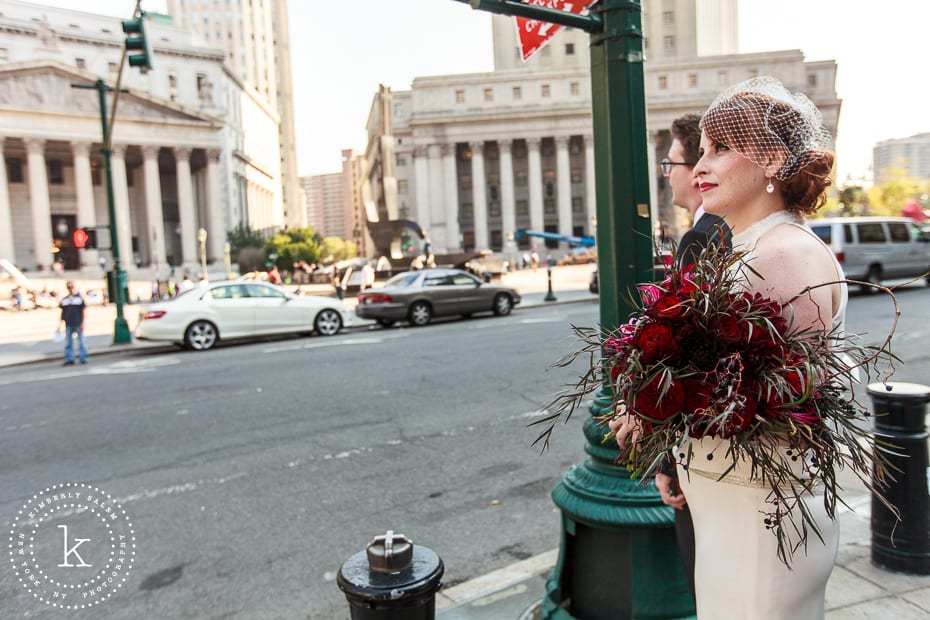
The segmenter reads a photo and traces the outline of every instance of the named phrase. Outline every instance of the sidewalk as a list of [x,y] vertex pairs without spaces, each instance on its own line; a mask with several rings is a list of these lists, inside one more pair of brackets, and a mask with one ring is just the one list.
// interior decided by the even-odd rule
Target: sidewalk
[[[930,616],[930,576],[912,576],[880,569],[871,564],[870,497],[865,494],[847,500],[854,510],[838,507],[841,535],[837,561],[826,591],[826,620],[924,620]],[[439,592],[436,599],[437,617],[441,620],[529,620],[538,618],[538,605],[546,593],[545,579],[557,560],[558,548]],[[446,566],[447,573],[455,568]]]
[[[52,341],[52,336],[59,322],[60,312],[57,308],[38,308],[24,312],[0,311],[0,368],[10,366],[63,358],[63,345]],[[520,271],[503,275],[502,282],[517,289],[523,297],[521,304],[516,307],[515,312],[554,303],[585,302],[595,303],[598,298],[587,290],[588,279],[593,268],[589,266],[556,267],[553,272],[553,286],[557,302],[544,302],[548,286],[546,269]],[[106,306],[88,305],[85,317],[85,333],[90,357],[131,350],[171,351],[177,347],[170,343],[133,341],[129,344],[112,344],[116,309],[114,303]],[[352,322],[346,326],[347,330],[366,329],[376,323],[354,317],[355,297],[347,297],[345,303],[351,311]],[[147,307],[145,303],[124,305],[124,315],[131,331],[135,328],[141,309]],[[335,297],[330,285],[304,285],[299,288],[302,294]],[[72,276],[67,275],[57,280],[50,280],[49,290],[64,289],[64,281]],[[82,280],[78,274],[73,275],[80,291],[97,282]],[[291,290],[299,287],[285,287]]]

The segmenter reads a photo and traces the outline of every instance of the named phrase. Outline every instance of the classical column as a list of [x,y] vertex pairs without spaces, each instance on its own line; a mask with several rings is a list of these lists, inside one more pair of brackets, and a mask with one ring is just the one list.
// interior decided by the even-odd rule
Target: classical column
[[479,251],[489,248],[488,221],[488,210],[484,153],[484,141],[476,141],[469,144],[472,155],[472,185],[475,250]]
[[[96,227],[96,219],[89,152],[91,144],[87,142],[71,142],[74,166],[74,176],[77,211],[77,228]],[[81,267],[90,266],[97,267],[97,261],[98,253],[95,249],[81,251]],[[98,237],[98,244],[105,244],[102,239],[105,235],[106,229],[99,229],[97,233]]]
[[28,138],[24,140],[27,147],[29,188],[33,228],[33,239],[36,268],[41,266],[49,270],[53,262],[50,205],[45,156],[44,155],[45,139]]
[[594,152],[594,140],[592,135],[584,135],[585,155],[585,225],[589,235],[594,237],[595,231],[593,221],[596,217],[596,176]]
[[6,172],[5,157],[3,155],[3,146],[5,138],[0,137],[0,258],[6,258],[12,263],[17,264],[14,248],[13,228],[8,184],[8,180]]
[[141,146],[143,157],[145,196],[147,223],[147,237],[150,249],[149,263],[159,275],[162,268],[167,266],[166,241],[158,159],[160,150],[160,146],[150,145]]
[[498,141],[501,185],[501,205],[502,231],[505,243],[511,233],[515,233],[516,229],[515,206],[512,150],[512,141],[508,140]]
[[571,182],[569,154],[569,136],[558,136],[555,138],[556,146],[557,181],[557,196],[558,230],[561,235],[572,235],[572,227]]
[[441,150],[439,144],[432,144],[427,147],[428,153],[429,184],[428,188],[429,198],[429,209],[431,224],[431,231],[427,234],[432,242],[433,253],[438,248],[446,248],[445,225],[444,196],[442,192],[443,184]]
[[127,272],[129,267],[134,266],[134,259],[132,247],[131,219],[127,172],[125,157],[127,145],[120,145],[112,144],[111,167],[113,182],[114,203],[118,246],[121,268]]
[[207,149],[206,177],[207,185],[207,253],[208,260],[215,262],[222,262],[225,254],[226,228],[224,213],[222,207],[220,184],[219,160],[221,153],[221,149]]
[[418,223],[425,234],[429,235],[432,225],[432,221],[430,209],[431,202],[430,197],[430,177],[429,162],[427,158],[427,146],[420,145],[414,147],[414,166],[416,193],[416,207],[414,219]]
[[174,152],[176,163],[176,172],[179,216],[181,231],[181,246],[184,266],[192,268],[198,264],[198,257],[196,233],[196,221],[190,164],[191,148],[174,147]]
[[541,138],[529,138],[526,140],[528,149],[528,173],[529,195],[530,229],[536,231],[544,231],[542,174],[541,165],[540,148]]
[[459,222],[459,211],[458,188],[456,168],[456,144],[442,144],[443,187],[444,191],[443,203],[445,208],[446,230],[446,239],[445,246],[447,252],[457,252],[461,250]]

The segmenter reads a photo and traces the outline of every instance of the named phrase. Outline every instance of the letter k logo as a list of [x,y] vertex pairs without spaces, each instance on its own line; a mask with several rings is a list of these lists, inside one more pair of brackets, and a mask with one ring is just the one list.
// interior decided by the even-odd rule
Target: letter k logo
[[[77,551],[78,547],[84,543],[89,541],[92,539],[73,539],[77,542],[69,549],[68,533],[68,529],[67,525],[59,525],[58,527],[63,529],[63,550],[64,554],[63,559],[63,563],[57,565],[60,567],[90,567],[91,565],[84,562],[84,561]],[[78,564],[69,564],[69,557],[72,553],[80,563]]]

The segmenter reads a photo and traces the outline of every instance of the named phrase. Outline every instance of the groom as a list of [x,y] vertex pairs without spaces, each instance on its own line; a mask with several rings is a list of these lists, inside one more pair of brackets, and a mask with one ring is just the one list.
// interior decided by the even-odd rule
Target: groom
[[[723,243],[730,244],[730,232],[721,218],[703,211],[702,198],[692,171],[700,156],[699,151],[701,132],[699,127],[700,115],[688,114],[673,121],[671,131],[673,139],[666,158],[660,162],[663,175],[667,180],[672,193],[672,203],[689,211],[693,219],[692,228],[684,234],[678,246],[678,265],[692,264],[709,243],[720,244],[721,230],[724,236]],[[694,578],[695,552],[693,527],[689,507],[679,487],[674,459],[670,456],[656,474],[655,483],[663,502],[675,509],[675,520],[676,534],[687,580],[693,598],[695,593]]]

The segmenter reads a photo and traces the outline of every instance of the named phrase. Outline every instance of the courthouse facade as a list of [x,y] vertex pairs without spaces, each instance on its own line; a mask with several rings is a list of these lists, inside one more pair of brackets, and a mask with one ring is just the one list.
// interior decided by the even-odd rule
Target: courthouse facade
[[[592,126],[588,39],[586,33],[566,29],[525,66],[519,61],[512,21],[499,17],[494,20],[495,72],[415,78],[410,91],[377,94],[369,116],[368,193],[382,217],[417,220],[438,253],[489,249],[507,259],[519,248],[508,240],[521,228],[567,235],[594,235],[595,227],[594,139]],[[723,88],[756,75],[772,75],[782,80],[789,89],[806,93],[823,111],[826,125],[835,135],[840,105],[835,89],[836,64],[832,61],[807,62],[799,50],[749,54],[696,55],[699,38],[668,35],[650,40],[645,76],[653,222],[669,237],[678,238],[689,224],[685,212],[670,205],[670,192],[656,166],[672,142],[668,129],[673,119],[686,113],[702,112]],[[378,160],[385,128],[391,128],[394,179],[381,179],[388,168]],[[693,32],[694,16],[689,27],[671,19],[670,32]],[[528,248],[534,241],[524,236],[518,247]],[[682,39],[689,41],[690,50],[680,51]],[[390,109],[390,123],[381,117]]]
[[[146,74],[126,66],[113,134],[112,169],[117,235],[121,259],[125,267],[146,266],[164,274],[169,265],[191,267],[200,263],[199,230],[207,231],[206,254],[209,263],[223,260],[226,231],[241,223],[262,231],[273,231],[283,225],[277,113],[250,87],[244,84],[224,66],[224,52],[204,45],[195,35],[175,27],[162,15],[148,20],[148,35],[154,49],[154,70]],[[104,227],[110,222],[101,144],[100,110],[97,90],[73,88],[75,83],[92,84],[100,77],[114,87],[125,37],[119,19],[21,2],[0,1],[0,139],[6,166],[0,166],[0,255],[27,270],[46,270],[56,261],[68,269],[95,266],[99,257],[110,260],[109,251],[78,251],[70,243],[75,227]],[[109,248],[109,231],[98,229],[100,248]]]

